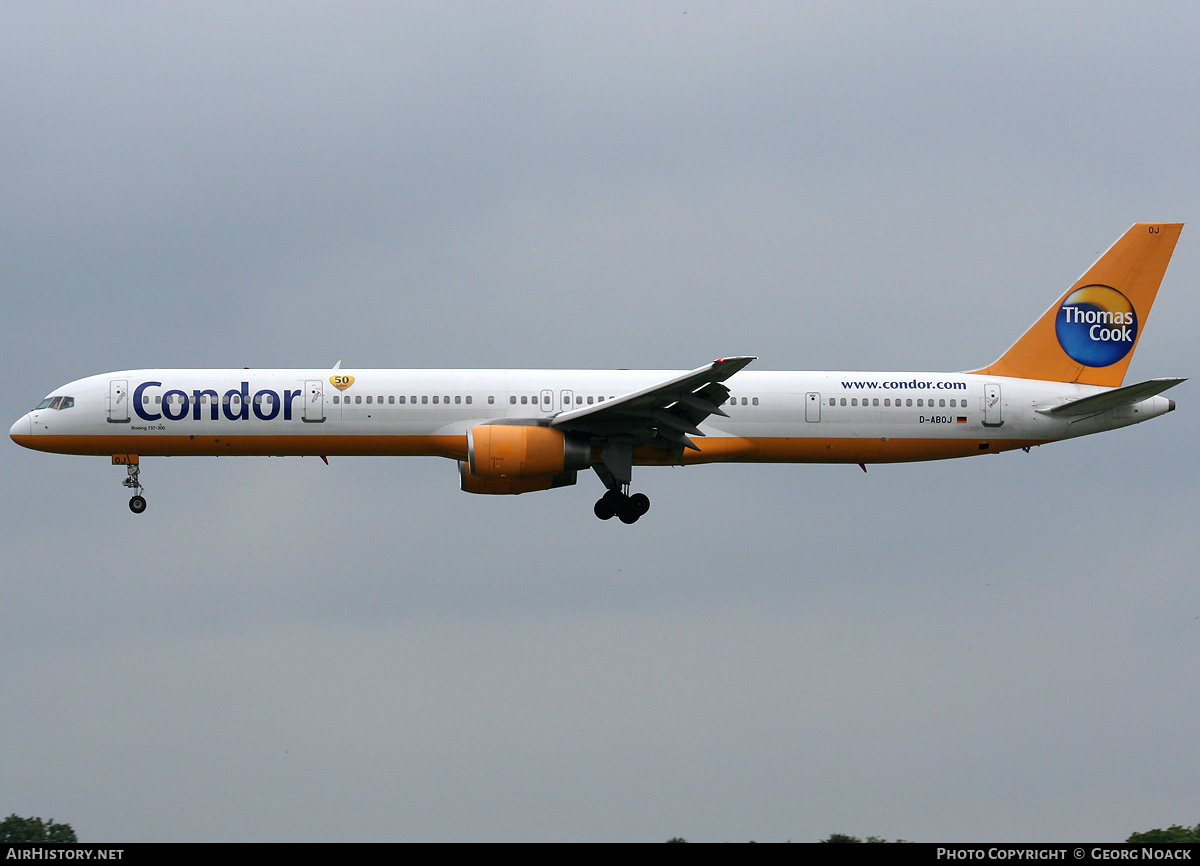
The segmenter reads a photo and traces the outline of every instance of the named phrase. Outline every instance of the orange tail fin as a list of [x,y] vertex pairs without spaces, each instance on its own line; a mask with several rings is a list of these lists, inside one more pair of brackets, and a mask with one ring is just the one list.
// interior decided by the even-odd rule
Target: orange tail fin
[[1181,231],[1182,223],[1137,223],[1124,234],[1003,356],[986,368],[972,372],[991,375],[1117,387],[1121,385]]

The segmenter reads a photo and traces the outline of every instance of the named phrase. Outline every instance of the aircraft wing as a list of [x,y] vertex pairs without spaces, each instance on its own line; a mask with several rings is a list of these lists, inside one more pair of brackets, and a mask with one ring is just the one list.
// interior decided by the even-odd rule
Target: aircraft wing
[[722,383],[755,359],[752,355],[720,359],[670,380],[593,405],[561,413],[551,419],[551,426],[559,429],[583,432],[604,438],[627,437],[639,442],[663,448],[680,458],[685,448],[700,450],[688,435],[703,436],[698,425],[710,415],[728,416],[719,408],[728,398],[730,389]]

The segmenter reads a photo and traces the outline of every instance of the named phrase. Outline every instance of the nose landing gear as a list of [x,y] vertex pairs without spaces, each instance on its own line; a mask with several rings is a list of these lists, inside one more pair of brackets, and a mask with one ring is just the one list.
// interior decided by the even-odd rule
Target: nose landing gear
[[145,511],[147,503],[143,495],[144,489],[140,483],[140,468],[137,455],[113,455],[113,465],[125,465],[127,469],[127,477],[122,481],[122,485],[136,492],[129,501],[129,508],[135,514],[140,514]]

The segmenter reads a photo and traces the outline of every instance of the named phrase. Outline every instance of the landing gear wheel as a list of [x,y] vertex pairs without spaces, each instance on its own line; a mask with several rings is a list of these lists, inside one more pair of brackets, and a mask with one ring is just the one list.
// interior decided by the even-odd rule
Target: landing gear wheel
[[[146,508],[146,499],[141,495],[144,489],[140,483],[140,466],[135,462],[126,462],[127,476],[121,484],[135,493],[129,501],[129,508],[135,514],[142,514]],[[119,459],[115,454],[113,459],[115,465]],[[131,460],[130,455],[125,455],[124,460]],[[131,461],[136,461],[137,457],[133,456]]]
[[624,524],[633,524],[643,515],[648,512],[650,505],[649,497],[644,494],[640,493],[629,496],[618,490],[610,489],[594,505],[594,513],[599,519],[608,520],[615,516],[619,518]]
[[619,512],[624,502],[626,501],[626,497],[618,491],[613,490],[609,490],[594,504],[594,512],[597,517],[602,520],[609,520]]
[[620,504],[617,509],[617,515],[624,524],[634,524],[649,508],[649,499],[643,494],[635,494],[631,496],[622,496]]

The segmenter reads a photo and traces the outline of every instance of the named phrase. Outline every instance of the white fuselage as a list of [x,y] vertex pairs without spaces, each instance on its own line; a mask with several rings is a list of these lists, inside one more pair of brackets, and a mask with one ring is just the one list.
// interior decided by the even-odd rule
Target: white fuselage
[[[104,455],[426,455],[465,460],[468,430],[477,425],[506,418],[545,423],[561,413],[599,404],[681,374],[677,371],[593,370],[148,370],[121,371],[77,380],[54,391],[47,399],[71,398],[27,413],[9,431],[18,444],[49,452]],[[699,426],[698,451],[687,450],[679,461],[656,449],[638,448],[634,463],[771,462],[891,462],[946,458],[1001,451],[1123,427],[1171,411],[1173,402],[1157,395],[1131,406],[1066,417],[1044,414],[1047,408],[1109,390],[1103,387],[962,373],[779,372],[740,371],[726,381],[732,395],[721,407],[730,417],[709,416]]]

